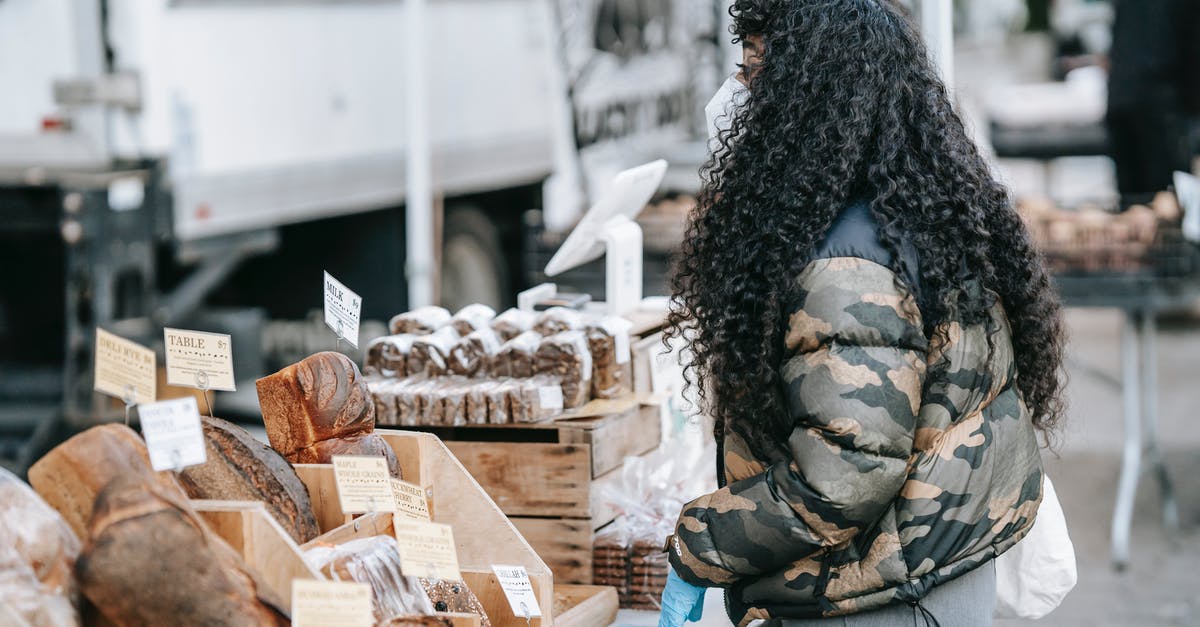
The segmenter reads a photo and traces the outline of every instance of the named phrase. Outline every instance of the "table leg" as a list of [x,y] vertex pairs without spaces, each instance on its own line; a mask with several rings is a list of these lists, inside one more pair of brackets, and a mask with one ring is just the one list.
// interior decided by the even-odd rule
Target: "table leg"
[[1157,385],[1156,320],[1153,313],[1147,312],[1141,316],[1140,332],[1142,377],[1142,415],[1144,432],[1146,461],[1158,479],[1163,510],[1163,518],[1165,526],[1173,531],[1179,527],[1178,508],[1166,463],[1158,442],[1157,429]]
[[1131,522],[1141,464],[1142,444],[1142,431],[1139,413],[1141,404],[1139,398],[1140,390],[1137,312],[1126,310],[1123,315],[1121,364],[1122,368],[1124,431],[1124,443],[1121,469],[1111,531],[1112,557],[1116,569],[1123,570],[1129,562]]

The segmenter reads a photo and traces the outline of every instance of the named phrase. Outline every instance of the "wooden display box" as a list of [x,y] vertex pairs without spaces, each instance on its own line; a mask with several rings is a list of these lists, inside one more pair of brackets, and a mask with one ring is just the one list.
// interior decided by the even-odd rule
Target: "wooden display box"
[[[525,618],[515,618],[491,569],[494,564],[522,565],[527,571],[545,616],[530,623],[533,627],[554,625],[555,590],[551,570],[443,443],[431,434],[376,430],[396,451],[404,480],[423,486],[429,493],[434,521],[453,526],[461,570],[468,586],[478,596],[494,627],[526,627]],[[286,604],[290,605],[292,579],[324,577],[303,560],[303,551],[271,517],[260,502],[192,501],[195,508],[215,532],[232,545]],[[353,519],[340,511],[332,465],[296,465],[297,473],[307,486],[322,533],[316,541],[340,543],[360,536],[391,533],[392,515],[378,513]],[[608,607],[602,590],[567,608],[581,607],[574,615],[563,615],[564,624],[600,627],[609,623],[589,622],[582,616],[597,615],[597,606]],[[478,626],[477,616],[448,615],[457,627]]]
[[617,400],[593,401],[571,414],[544,423],[447,427],[416,427],[421,431],[437,434],[550,567],[558,581],[588,585],[592,580],[592,543],[594,532],[615,519],[618,513],[603,495],[620,484],[624,459],[657,449],[662,439],[660,406],[643,404],[641,397],[630,395]]

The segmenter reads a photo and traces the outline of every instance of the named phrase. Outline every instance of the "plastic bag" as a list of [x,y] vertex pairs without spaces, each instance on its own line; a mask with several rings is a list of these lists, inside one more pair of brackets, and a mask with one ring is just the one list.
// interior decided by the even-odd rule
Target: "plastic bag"
[[579,311],[563,307],[551,307],[539,315],[533,329],[543,335],[549,336],[568,331],[582,330],[584,326],[584,316]]
[[441,424],[447,426],[461,426],[467,424],[466,413],[466,391],[469,384],[466,379],[458,377],[444,379],[441,385],[441,409],[442,413]]
[[400,424],[397,414],[397,403],[396,392],[400,382],[393,379],[385,379],[367,378],[367,387],[371,394],[375,407],[375,421],[378,426],[392,426]]
[[80,542],[64,519],[27,485],[10,472],[0,468],[0,597],[16,617],[36,626],[60,627],[79,624],[78,593],[73,576],[74,563],[80,551]]
[[486,390],[488,409],[488,424],[506,424],[511,422],[510,402],[509,397],[514,385],[512,381],[507,379],[496,382]]
[[510,415],[512,422],[521,423],[541,422],[560,414],[563,408],[563,396],[560,382],[553,377],[540,376],[528,379],[512,380],[509,398]]
[[568,409],[580,407],[590,399],[592,371],[592,361],[586,337],[582,331],[568,331],[544,338],[537,348],[535,371],[537,375],[549,375],[557,378],[561,381],[564,407]]
[[486,326],[463,337],[451,350],[448,362],[450,372],[464,376],[483,376],[490,372],[493,360],[500,351],[501,343],[495,332],[490,327]]
[[349,581],[370,584],[373,594],[373,609],[376,622],[387,621],[395,617],[434,614],[434,607],[419,578],[402,575],[399,550],[395,537],[380,535],[350,541],[339,545],[320,545],[305,551],[304,558],[311,565],[336,581]]
[[475,425],[488,423],[488,402],[487,391],[496,384],[489,381],[478,381],[467,388],[465,396],[466,423]]
[[452,318],[450,323],[460,335],[466,336],[480,329],[490,328],[490,323],[496,316],[495,310],[488,306],[480,304],[474,304],[462,307]]
[[609,316],[589,324],[586,331],[589,351],[593,362],[592,375],[592,395],[596,398],[611,399],[619,396],[629,388],[625,379],[625,371],[631,359],[630,332],[633,324],[624,318]]
[[389,322],[389,328],[392,335],[403,334],[427,335],[433,333],[450,322],[452,316],[446,309],[434,306],[428,306],[394,316]]
[[537,313],[513,308],[505,311],[492,320],[491,327],[498,335],[502,342],[506,342],[532,329],[537,319]]
[[432,334],[418,337],[413,342],[407,361],[407,373],[411,376],[423,374],[433,377],[445,375],[449,369],[448,362],[451,351],[460,340],[458,333],[451,327],[444,327]]
[[527,378],[534,375],[535,356],[542,338],[541,334],[534,331],[529,331],[522,334],[504,344],[496,356],[491,369],[493,376],[523,378]]
[[408,334],[381,336],[373,340],[367,345],[363,369],[364,375],[376,374],[386,377],[402,377],[407,375],[407,359],[413,343],[418,336]]
[[1077,582],[1075,554],[1061,506],[1049,477],[1043,476],[1043,495],[1034,524],[1025,537],[995,560],[997,591],[996,616],[1000,618],[1017,618],[1035,620],[1043,617],[1058,607]]

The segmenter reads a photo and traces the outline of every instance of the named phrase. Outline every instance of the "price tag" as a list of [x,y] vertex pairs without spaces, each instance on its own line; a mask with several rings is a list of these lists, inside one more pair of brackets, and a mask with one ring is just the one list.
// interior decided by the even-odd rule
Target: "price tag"
[[631,336],[632,322],[624,318],[613,316],[608,316],[602,320],[600,325],[614,340],[615,363],[624,364],[629,362],[631,358]]
[[196,398],[190,396],[178,399],[139,405],[138,412],[152,467],[157,471],[173,469],[178,470],[192,465],[203,464],[206,460],[205,443]]
[[362,301],[361,297],[334,278],[326,271],[324,275],[324,305],[325,323],[336,332],[339,338],[347,340],[357,349],[359,341],[359,329]]
[[429,511],[427,497],[424,489],[420,486],[392,478],[391,486],[396,508],[396,515],[402,517],[413,520],[431,522],[431,516]]
[[523,566],[493,565],[492,568],[503,590],[514,615],[519,618],[533,618],[542,616],[538,602],[526,570]]
[[165,328],[164,333],[166,364],[168,384],[210,390],[236,391],[233,369],[231,340],[229,335],[177,329]]
[[395,534],[399,546],[401,569],[404,575],[430,579],[438,579],[458,581],[462,580],[451,526],[436,523],[396,519],[394,523]]
[[150,403],[156,401],[156,356],[154,351],[97,327],[95,346],[95,365],[94,390],[124,400],[127,404],[142,403]]
[[333,456],[332,461],[342,512],[348,514],[379,512],[395,512],[396,502],[392,491],[391,478],[386,461],[383,457],[373,456]]
[[374,627],[371,585],[362,583],[324,581],[298,578],[293,580],[292,589],[292,627]]

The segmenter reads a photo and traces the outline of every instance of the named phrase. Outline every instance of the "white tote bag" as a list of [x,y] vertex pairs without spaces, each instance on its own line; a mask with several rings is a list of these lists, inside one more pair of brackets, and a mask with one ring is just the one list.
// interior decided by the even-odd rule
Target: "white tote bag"
[[997,587],[997,602],[995,616],[1001,618],[1040,619],[1056,609],[1076,584],[1077,574],[1074,549],[1069,537],[1066,521],[1061,506],[1049,477],[1044,477],[1043,496],[1034,525],[1023,539],[995,560]]

